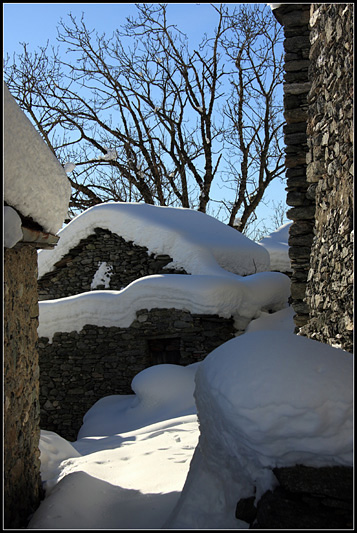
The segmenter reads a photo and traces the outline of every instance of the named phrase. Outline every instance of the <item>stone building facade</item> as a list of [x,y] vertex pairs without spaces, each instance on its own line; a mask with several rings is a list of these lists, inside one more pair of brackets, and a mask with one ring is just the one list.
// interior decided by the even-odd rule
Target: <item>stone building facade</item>
[[161,363],[169,363],[186,365],[200,361],[213,349],[234,337],[235,331],[233,319],[227,319],[212,315],[196,315],[186,311],[174,309],[153,309],[149,311],[144,309],[136,312],[136,320],[127,328],[86,325],[81,331],[55,333],[51,342],[42,336],[39,340],[39,352],[41,373],[40,394],[41,416],[41,427],[55,432],[69,440],[75,440],[83,421],[83,416],[96,401],[108,395],[117,394],[133,394],[131,383],[136,374],[150,366]]
[[353,352],[353,275],[354,271],[353,252],[353,135],[354,131],[353,114],[353,4],[312,4],[310,13],[311,39],[309,74],[312,85],[308,97],[308,107],[307,130],[308,135],[307,176],[308,190],[316,205],[314,236],[311,252],[310,267],[307,280],[306,303],[309,309],[309,322],[302,328],[301,333],[320,341],[343,348],[348,351]]
[[[83,416],[96,401],[105,396],[113,394],[132,394],[131,383],[134,376],[146,368],[159,363],[190,364],[201,360],[216,347],[234,337],[236,332],[232,318],[226,319],[213,315],[197,315],[178,309],[165,309],[137,310],[136,319],[129,327],[99,327],[87,324],[80,332],[57,332],[50,343],[46,337],[40,338],[38,344],[41,371],[40,386],[41,427],[54,431],[69,440],[75,440],[83,421]],[[173,259],[167,255],[150,254],[146,247],[137,245],[106,229],[96,227],[92,234],[82,240],[58,261],[50,272],[44,274],[38,281],[39,300],[62,298],[93,290],[120,290],[141,277],[157,274],[187,274],[183,268],[171,269],[166,267]],[[105,273],[94,283],[99,266],[105,264]]]
[[296,332],[352,352],[353,318],[353,4],[282,4],[273,12],[284,28],[285,68],[284,92],[287,193],[288,217],[293,220],[289,238],[289,254],[292,266],[291,289],[295,314]]
[[[126,241],[120,236],[106,229],[96,228],[90,236],[82,240],[56,263],[51,271],[44,274],[38,281],[39,300],[44,300],[61,298],[88,291],[105,289],[112,290],[120,290],[141,277],[157,274],[186,274],[184,269],[174,269],[164,268],[173,260],[167,255],[159,255],[149,254],[147,248]],[[107,277],[107,283],[96,283],[93,288],[93,280],[98,269],[105,263],[108,271]]]
[[37,280],[37,253],[35,248],[25,245],[15,249],[4,249],[4,412],[4,522],[5,528],[18,528],[25,527],[29,516],[38,506],[41,496],[40,463],[38,446],[40,433],[39,378],[38,354],[36,349],[38,317]]

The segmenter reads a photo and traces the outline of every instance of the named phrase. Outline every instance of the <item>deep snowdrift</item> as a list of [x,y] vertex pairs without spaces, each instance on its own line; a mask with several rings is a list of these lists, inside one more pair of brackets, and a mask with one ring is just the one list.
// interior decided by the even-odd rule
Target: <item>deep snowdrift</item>
[[[142,371],[133,380],[134,395],[104,397],[87,412],[76,443],[70,443],[52,432],[42,431],[40,443],[42,480],[47,490],[46,496],[30,522],[29,529],[163,529],[179,527],[193,529],[247,529],[247,523],[235,519],[235,506],[239,498],[260,493],[275,485],[271,467],[305,462],[311,465],[352,464],[352,354],[293,334],[292,309],[287,308],[271,315],[264,314],[249,325],[251,331],[225,344],[210,354],[206,360],[184,368],[173,365],[158,365]],[[195,396],[198,408],[200,427],[197,423],[196,407],[193,395],[195,373],[197,378]]]
[[248,525],[235,519],[235,508],[239,499],[255,495],[257,502],[265,491],[273,488],[276,482],[272,468],[301,464],[315,467],[341,465],[352,466],[353,450],[352,402],[353,396],[353,361],[352,354],[285,331],[255,331],[233,339],[216,349],[201,362],[196,374],[195,396],[200,427],[200,437],[180,500],[166,526],[176,529],[235,528]]

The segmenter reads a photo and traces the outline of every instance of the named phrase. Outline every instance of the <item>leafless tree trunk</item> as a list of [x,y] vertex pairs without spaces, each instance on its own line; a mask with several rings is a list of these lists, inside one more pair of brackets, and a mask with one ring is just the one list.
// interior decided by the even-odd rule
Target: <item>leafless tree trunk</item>
[[[216,30],[211,37],[205,36],[197,50],[190,51],[186,36],[167,22],[168,4],[137,4],[137,17],[130,19],[109,39],[88,30],[83,19],[78,22],[72,15],[68,24],[59,23],[58,42],[67,47],[66,54],[48,46],[30,54],[25,44],[23,54],[5,68],[5,80],[12,94],[27,113],[48,145],[62,163],[73,161],[77,167],[69,174],[72,187],[71,210],[75,213],[104,201],[132,201],[194,208],[206,213],[212,194],[212,182],[222,176],[224,159],[235,191],[235,201],[225,202],[230,226],[241,211],[241,223],[238,229],[242,231],[262,198],[269,183],[281,173],[282,165],[278,142],[281,129],[278,108],[273,103],[276,89],[281,81],[280,59],[274,56],[278,36],[277,27],[269,9],[262,15],[261,10],[253,9],[250,17],[244,20],[245,6],[231,14],[227,6],[214,7],[217,18]],[[264,33],[266,50],[256,48],[260,31]],[[232,92],[227,99],[228,78]],[[236,160],[240,161],[240,172],[236,170]]]

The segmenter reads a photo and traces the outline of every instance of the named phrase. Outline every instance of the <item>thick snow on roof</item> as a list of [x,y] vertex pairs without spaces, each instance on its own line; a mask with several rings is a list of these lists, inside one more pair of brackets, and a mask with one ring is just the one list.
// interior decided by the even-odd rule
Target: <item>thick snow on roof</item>
[[93,233],[96,227],[107,229],[138,245],[148,247],[149,253],[166,254],[174,259],[169,267],[181,267],[191,274],[223,275],[224,270],[241,275],[245,275],[270,270],[269,255],[266,250],[237,231],[208,215],[191,209],[155,206],[146,204],[110,202],[92,207],[78,216],[59,232],[60,239],[56,248],[50,251],[44,250],[39,253],[39,277],[50,271],[56,262],[64,256],[83,239]]
[[71,187],[64,170],[54,155],[45,143],[29,120],[20,108],[4,83],[4,198],[5,202],[20,212],[23,216],[30,217],[42,226],[45,232],[55,233],[61,228],[68,212],[68,206],[71,193]]
[[170,529],[205,529],[208,524],[210,528],[244,528],[244,522],[237,523],[234,519],[237,500],[255,495],[257,502],[264,492],[278,485],[271,469],[301,464],[314,467],[339,465],[353,466],[353,359],[352,354],[285,331],[255,331],[233,339],[210,353],[197,369],[195,396],[201,433],[181,498],[168,524]]
[[291,264],[288,252],[289,250],[288,240],[289,236],[289,230],[293,222],[288,222],[267,236],[262,239],[259,243],[261,245],[267,250],[270,256],[270,267],[272,271],[291,272]]
[[232,274],[228,276],[188,275],[173,274],[148,276],[138,279],[120,291],[95,291],[64,298],[39,302],[39,323],[38,334],[51,340],[55,332],[64,332],[79,331],[87,324],[108,327],[129,327],[136,317],[136,311],[143,309],[164,308],[168,309],[173,308],[186,310],[198,314],[216,314],[224,318],[235,317],[237,330],[244,330],[251,319],[260,315],[261,311],[276,311],[286,307],[290,291],[290,280],[286,275],[272,272],[262,272],[254,275],[243,277]]

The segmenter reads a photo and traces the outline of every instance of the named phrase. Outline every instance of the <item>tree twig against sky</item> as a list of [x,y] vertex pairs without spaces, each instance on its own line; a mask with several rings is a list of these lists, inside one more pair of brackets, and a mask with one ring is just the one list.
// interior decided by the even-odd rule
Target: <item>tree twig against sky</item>
[[282,100],[278,101],[277,92],[282,83],[283,71],[283,56],[276,53],[277,45],[281,38],[281,29],[275,24],[271,24],[262,10],[255,10],[253,17],[251,7],[245,3],[233,17],[234,23],[229,36],[225,36],[223,45],[227,55],[235,64],[237,71],[230,76],[231,92],[223,113],[228,117],[228,125],[225,131],[225,140],[229,147],[227,163],[229,168],[229,181],[235,196],[233,201],[225,202],[230,217],[229,224],[233,225],[238,213],[240,214],[238,228],[245,228],[248,221],[252,219],[258,204],[262,201],[265,191],[272,180],[280,176],[285,168],[282,150],[283,122]]
[[182,206],[206,212],[212,199],[212,182],[221,183],[225,173],[230,172],[230,187],[234,186],[234,200],[225,201],[230,225],[239,214],[243,231],[271,180],[282,174],[281,155],[278,141],[281,130],[279,108],[273,104],[276,89],[281,81],[280,58],[274,55],[279,38],[277,25],[269,10],[259,5],[241,6],[233,11],[226,5],[212,6],[216,14],[216,27],[212,35],[204,35],[200,45],[192,50],[186,36],[168,22],[169,4],[137,4],[137,16],[130,18],[109,38],[88,29],[83,18],[79,21],[70,15],[68,22],[61,21],[58,30],[59,48],[47,46],[31,54],[25,44],[23,54],[5,68],[5,79],[11,92],[61,162],[74,161],[77,167],[69,174],[73,192],[70,206],[73,214],[103,201],[143,201],[150,204]]

